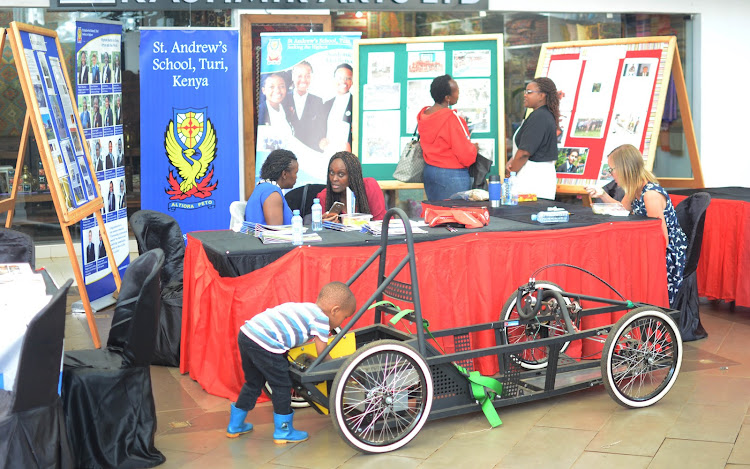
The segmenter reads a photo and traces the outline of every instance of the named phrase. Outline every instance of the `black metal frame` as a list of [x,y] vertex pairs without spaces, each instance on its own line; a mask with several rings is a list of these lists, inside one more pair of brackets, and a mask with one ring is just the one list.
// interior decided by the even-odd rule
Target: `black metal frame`
[[[560,352],[565,342],[596,337],[605,337],[613,326],[612,324],[517,344],[507,344],[501,330],[507,327],[551,320],[555,316],[538,316],[459,327],[430,332],[434,338],[454,337],[454,342],[464,344],[456,353],[442,354],[427,342],[424,331],[417,276],[413,237],[407,216],[401,209],[393,208],[385,214],[380,247],[348,281],[346,285],[351,285],[379,258],[378,285],[376,290],[319,356],[308,366],[296,362],[290,368],[294,387],[301,396],[325,408],[329,408],[330,387],[346,357],[322,361],[341,339],[376,301],[382,301],[385,296],[413,303],[414,311],[403,318],[416,323],[416,337],[383,324],[386,314],[395,315],[400,311],[388,305],[376,306],[374,324],[356,330],[356,349],[377,340],[392,339],[401,341],[417,350],[429,366],[433,377],[434,398],[429,420],[479,411],[480,407],[473,397],[469,382],[453,363],[470,363],[473,358],[497,356],[501,372],[495,378],[503,384],[503,394],[492,401],[495,408],[551,397],[602,384],[599,359],[577,361]],[[394,270],[386,275],[386,258],[388,243],[389,221],[396,216],[405,224],[407,253]],[[575,312],[580,317],[628,310],[636,307],[652,305],[614,300],[562,291],[558,294],[571,300],[589,300],[607,305]],[[545,368],[534,370],[524,370],[513,357],[525,350],[548,346],[548,362]],[[463,337],[470,333],[493,330],[498,345],[473,350]],[[393,280],[408,263],[412,284]],[[654,307],[675,319],[679,315],[679,311]],[[315,387],[321,383],[327,383],[328,396]]]

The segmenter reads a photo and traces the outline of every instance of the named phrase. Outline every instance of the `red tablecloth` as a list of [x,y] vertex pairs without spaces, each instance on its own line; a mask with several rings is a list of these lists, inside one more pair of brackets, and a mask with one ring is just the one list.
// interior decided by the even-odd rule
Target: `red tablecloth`
[[[415,244],[422,309],[433,330],[499,320],[504,302],[538,268],[547,264],[564,262],[582,267],[605,279],[628,299],[668,307],[666,284],[665,243],[658,219],[638,222],[619,222],[572,229],[526,232],[476,232],[459,237]],[[240,325],[256,313],[287,301],[315,301],[320,286],[332,280],[346,281],[374,251],[375,247],[302,247],[293,250],[280,259],[263,268],[239,277],[220,277],[206,256],[200,241],[188,235],[184,273],[184,297],[180,372],[188,372],[208,393],[232,399],[236,398],[243,382],[237,339]],[[556,267],[536,277],[558,283],[565,290],[612,298],[616,297],[600,282],[576,270]],[[351,286],[360,305],[376,290],[376,264]],[[472,346],[476,348],[496,345],[491,333],[472,337]],[[398,262],[405,254],[405,245],[395,245],[388,248],[389,263]],[[478,363],[481,373],[490,374],[497,372],[497,361],[486,358]],[[584,327],[613,323],[617,316],[585,318]],[[372,323],[372,315],[367,313],[358,326]],[[592,353],[584,347],[583,353]]]
[[[750,237],[750,203],[744,201],[724,199],[713,197],[706,213],[701,254],[697,270],[698,292],[701,297],[735,302],[736,305],[750,307]],[[687,197],[680,195],[670,194],[671,201],[676,205]]]

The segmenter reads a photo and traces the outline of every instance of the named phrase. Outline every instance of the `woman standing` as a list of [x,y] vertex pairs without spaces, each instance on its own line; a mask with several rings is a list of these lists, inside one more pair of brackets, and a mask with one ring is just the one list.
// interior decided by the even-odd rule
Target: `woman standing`
[[430,93],[435,102],[432,106],[423,108],[417,116],[419,136],[425,162],[423,178],[427,200],[439,200],[448,199],[453,193],[471,190],[471,178],[467,168],[476,161],[478,145],[470,142],[467,123],[449,107],[459,102],[459,87],[449,74],[435,78],[431,84]]
[[[686,258],[687,238],[680,226],[672,203],[667,193],[658,183],[654,175],[645,168],[642,156],[638,149],[631,145],[627,144],[615,149],[608,157],[609,170],[617,184],[626,192],[621,204],[636,214],[661,219],[663,233],[667,242],[666,262],[667,268],[667,282],[670,306],[674,303],[675,297],[683,279],[683,274]],[[601,199],[604,203],[617,203],[617,201],[608,195],[600,188],[590,186],[585,189],[593,197]]]
[[[341,151],[334,154],[329,161],[327,183],[327,187],[320,192],[317,197],[326,209],[330,209],[334,202],[346,203],[346,189],[350,188],[353,192],[356,199],[355,206],[356,213],[373,214],[373,220],[382,220],[385,214],[385,202],[382,190],[374,177],[363,178],[361,165],[356,155],[347,151]],[[323,216],[323,221],[337,221],[338,214],[326,212]]]
[[261,178],[247,202],[245,213],[245,221],[271,225],[286,225],[291,224],[292,212],[283,196],[282,189],[291,189],[297,181],[298,164],[296,156],[289,150],[277,149],[270,153],[262,166],[260,174]]
[[551,79],[544,77],[537,77],[526,86],[524,93],[524,106],[533,110],[516,132],[513,139],[513,156],[506,165],[506,177],[512,172],[517,172],[516,189],[518,193],[534,193],[540,198],[555,199],[557,180],[555,166],[558,154],[557,143],[557,134],[559,118],[559,101],[558,92],[554,83]]

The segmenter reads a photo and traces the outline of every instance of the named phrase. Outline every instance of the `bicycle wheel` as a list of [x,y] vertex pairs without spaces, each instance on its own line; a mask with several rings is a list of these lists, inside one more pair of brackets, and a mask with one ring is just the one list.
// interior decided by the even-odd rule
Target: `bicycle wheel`
[[659,309],[647,306],[634,309],[619,320],[611,330],[605,342],[601,365],[601,370],[606,390],[615,401],[625,407],[632,408],[646,407],[660,400],[669,391],[676,380],[681,366],[682,354],[682,340],[678,329],[672,319]]
[[[544,338],[559,336],[566,334],[565,324],[561,316],[557,315],[553,320],[542,322],[535,321],[504,327],[502,331],[507,344],[515,344],[532,341]],[[525,349],[517,354],[512,355],[514,360],[524,368],[531,369],[540,369],[547,366],[548,354],[548,347],[536,347]],[[515,291],[505,303],[502,310],[501,321],[519,319],[517,304],[517,296]],[[558,301],[554,298],[550,298],[538,315],[544,316],[549,315],[555,309]],[[564,291],[557,285],[551,281],[536,281],[535,285],[547,290]],[[536,290],[523,297],[522,301],[529,301],[536,302]],[[570,313],[574,303],[565,297],[566,305]],[[579,327],[579,321],[576,314],[571,319],[575,327]],[[561,348],[561,352],[565,351],[570,342],[565,342]]]
[[337,374],[333,382],[329,408],[335,427],[344,440],[353,448],[368,453],[383,453],[395,450],[405,445],[414,438],[424,425],[431,409],[433,394],[433,383],[429,367],[419,353],[413,348],[395,340],[379,340],[363,347],[349,357]]

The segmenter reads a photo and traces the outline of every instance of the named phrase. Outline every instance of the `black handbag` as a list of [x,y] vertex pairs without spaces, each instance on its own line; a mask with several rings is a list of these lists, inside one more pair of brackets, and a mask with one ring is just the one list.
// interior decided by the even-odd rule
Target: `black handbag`
[[419,183],[423,182],[423,174],[425,163],[416,127],[412,137],[412,139],[405,145],[396,168],[393,174],[394,179],[407,183]]
[[492,161],[478,153],[477,154],[476,161],[470,165],[468,169],[472,182],[471,189],[477,189],[488,190],[487,176],[492,165]]

